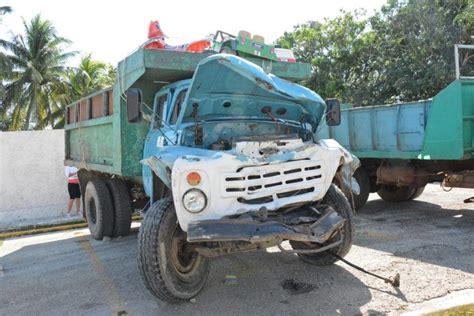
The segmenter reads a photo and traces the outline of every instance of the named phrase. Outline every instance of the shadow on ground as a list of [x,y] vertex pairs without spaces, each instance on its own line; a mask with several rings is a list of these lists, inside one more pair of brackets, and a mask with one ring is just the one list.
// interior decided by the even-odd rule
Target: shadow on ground
[[408,258],[432,264],[464,271],[470,273],[474,273],[474,254],[472,248],[474,244],[474,209],[467,209],[474,204],[464,204],[466,208],[455,207],[451,208],[421,200],[417,200],[399,203],[389,203],[377,198],[368,202],[356,215],[357,229],[355,244],[359,246],[370,248],[394,254],[398,257]]
[[[159,302],[145,289],[136,266],[136,235],[107,242],[98,242],[90,239],[88,235],[78,237],[76,232],[68,232],[69,238],[56,241],[40,241],[34,243],[29,239],[16,239],[16,244],[24,241],[24,246],[0,258],[0,263],[4,269],[4,276],[0,278],[0,305],[5,315],[48,314],[81,314],[106,315],[122,311],[135,315],[162,314],[201,314],[205,315],[224,314],[274,314],[307,315],[322,314],[327,315],[340,313],[344,315],[360,314],[360,307],[369,302],[372,297],[367,286],[345,268],[338,265],[320,268],[305,264],[292,254],[260,252],[226,256],[211,261],[211,271],[207,284],[194,303],[187,302],[176,305]],[[237,283],[225,283],[226,275],[234,275]]]

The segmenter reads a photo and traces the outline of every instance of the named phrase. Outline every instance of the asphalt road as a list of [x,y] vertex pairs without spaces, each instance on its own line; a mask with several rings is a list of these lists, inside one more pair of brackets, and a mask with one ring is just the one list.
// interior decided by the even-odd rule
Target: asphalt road
[[[126,315],[169,315],[234,315],[269,314],[304,315],[340,315],[402,313],[432,299],[474,287],[474,204],[463,204],[463,200],[474,195],[472,190],[455,189],[447,194],[437,186],[430,186],[417,201],[395,204],[384,202],[371,194],[371,200],[356,216],[356,235],[352,249],[347,258],[371,271],[388,276],[401,274],[401,287],[397,289],[341,263],[329,267],[319,268],[305,264],[294,255],[283,253],[273,248],[266,251],[226,256],[212,260],[210,277],[204,289],[195,301],[174,305],[157,301],[144,287],[136,266],[136,233],[125,238],[103,242],[92,241],[86,230],[79,230],[12,239],[0,243],[0,315]],[[237,283],[226,283],[226,275],[237,276]]]

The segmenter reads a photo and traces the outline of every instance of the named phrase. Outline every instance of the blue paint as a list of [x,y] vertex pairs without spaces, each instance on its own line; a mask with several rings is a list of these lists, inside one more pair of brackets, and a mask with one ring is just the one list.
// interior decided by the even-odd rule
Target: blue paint
[[420,152],[423,148],[423,143],[425,135],[425,129],[432,102],[431,100],[421,101],[408,103],[360,108],[351,108],[341,111],[341,124],[336,127],[328,127],[323,123],[317,136],[321,139],[334,138],[343,146],[354,153],[378,151],[385,152]]
[[[258,117],[269,118],[267,114],[262,113],[261,108],[266,105],[272,107],[272,116],[295,122],[305,120],[315,128],[317,127],[325,110],[325,104],[322,98],[314,92],[302,86],[287,81],[270,74],[265,73],[260,67],[239,57],[230,55],[214,55],[207,58],[200,63],[193,77],[185,103],[185,110],[181,112],[180,116],[177,121],[177,130],[182,122],[188,122],[192,121],[193,104],[198,104],[198,117],[203,120],[218,116],[229,116]],[[277,110],[283,108],[287,111],[284,115],[279,115]],[[225,101],[230,102],[231,106],[225,107]],[[240,112],[236,115],[235,111]]]

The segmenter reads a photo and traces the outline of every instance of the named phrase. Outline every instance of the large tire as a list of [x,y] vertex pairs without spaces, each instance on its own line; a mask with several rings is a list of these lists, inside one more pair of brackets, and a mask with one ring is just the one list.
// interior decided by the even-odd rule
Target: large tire
[[101,240],[105,237],[111,237],[113,230],[113,213],[111,197],[106,185],[102,180],[95,179],[97,180],[92,180],[87,183],[84,198],[84,205],[85,213],[89,229],[92,237],[97,240]]
[[146,286],[153,295],[162,300],[172,302],[187,300],[197,295],[201,290],[206,282],[209,271],[209,259],[191,251],[185,253],[186,235],[181,229],[178,223],[174,206],[171,198],[165,198],[153,204],[147,212],[140,228],[138,238],[138,268]]
[[401,202],[410,200],[414,197],[416,189],[408,186],[398,187],[394,185],[381,185],[377,193],[382,199],[388,202]]
[[421,196],[424,191],[425,187],[426,186],[424,186],[416,188],[411,198],[409,199],[411,200],[415,199]]
[[318,266],[324,266],[334,264],[338,259],[330,253],[331,252],[343,257],[348,253],[352,245],[354,231],[354,227],[352,209],[344,193],[336,186],[332,184],[326,194],[321,203],[321,204],[325,204],[330,206],[337,211],[339,215],[345,219],[344,227],[332,238],[322,245],[313,243],[290,241],[290,243],[293,249],[315,249],[333,243],[341,238],[342,238],[342,243],[336,247],[320,253],[312,254],[297,254],[305,262]]
[[106,182],[107,187],[111,195],[113,206],[114,213],[112,237],[117,237],[121,236],[123,237],[129,234],[131,226],[131,218],[133,210],[130,197],[127,186],[124,181],[117,179],[108,179]]
[[360,195],[352,194],[354,201],[355,210],[358,210],[363,207],[366,203],[368,199],[370,192],[370,180],[368,175],[366,171],[361,167],[360,167],[354,172],[353,176],[359,185],[360,189]]

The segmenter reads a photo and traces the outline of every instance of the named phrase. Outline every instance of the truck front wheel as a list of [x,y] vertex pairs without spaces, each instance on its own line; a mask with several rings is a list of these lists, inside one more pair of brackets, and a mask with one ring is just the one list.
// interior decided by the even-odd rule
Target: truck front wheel
[[176,302],[182,300],[187,300],[197,295],[203,287],[209,272],[209,259],[200,255],[191,248],[186,240],[186,233],[182,231],[178,223],[174,206],[171,198],[165,198],[154,203],[147,212],[140,228],[138,238],[138,268],[146,286],[153,295],[162,300],[170,302]]
[[331,207],[339,213],[339,215],[345,219],[344,225],[335,236],[323,244],[308,243],[306,242],[290,241],[290,244],[294,250],[303,249],[316,249],[328,245],[341,239],[341,244],[329,250],[323,252],[312,254],[297,254],[305,262],[318,266],[324,266],[332,264],[338,260],[331,252],[343,257],[348,253],[352,245],[354,229],[352,209],[344,193],[336,186],[332,184],[326,194],[321,203]]
[[92,237],[97,240],[101,240],[105,237],[111,237],[113,230],[113,214],[112,203],[110,195],[106,185],[102,180],[96,179],[97,180],[92,180],[87,183],[84,198],[84,205],[85,213],[89,229]]

